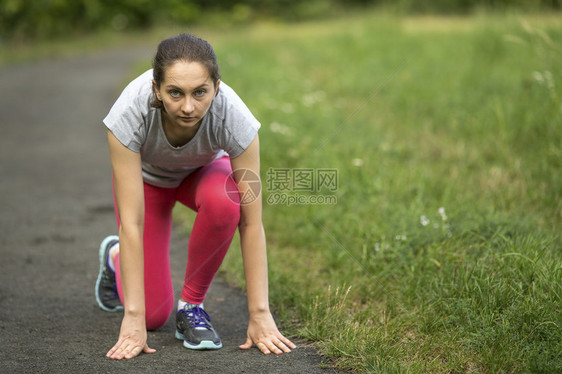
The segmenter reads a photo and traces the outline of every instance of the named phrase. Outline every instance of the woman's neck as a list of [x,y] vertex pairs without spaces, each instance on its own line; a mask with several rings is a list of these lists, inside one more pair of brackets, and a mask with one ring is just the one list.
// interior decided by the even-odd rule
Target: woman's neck
[[164,113],[162,113],[162,126],[166,137],[168,141],[172,146],[176,147],[180,147],[186,144],[194,137],[198,130],[201,124],[201,121],[194,126],[189,128],[180,128],[171,124]]

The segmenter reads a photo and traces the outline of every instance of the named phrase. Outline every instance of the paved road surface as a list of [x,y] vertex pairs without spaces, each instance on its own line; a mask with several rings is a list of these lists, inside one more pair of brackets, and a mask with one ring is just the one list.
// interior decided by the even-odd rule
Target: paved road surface
[[[140,60],[148,61],[152,53],[150,49],[128,51],[111,51],[100,54],[0,68],[0,176],[0,373],[166,373],[184,371],[206,373],[322,373],[330,371],[319,367],[322,361],[312,347],[302,345],[290,354],[264,356],[255,349],[243,352],[236,347],[244,341],[248,317],[245,296],[217,281],[212,285],[206,305],[224,342],[224,348],[218,351],[196,352],[187,350],[173,336],[173,317],[161,330],[149,333],[149,344],[159,352],[152,355],[142,355],[130,361],[113,361],[105,358],[105,353],[116,341],[122,315],[102,312],[95,303],[93,289],[98,270],[97,249],[104,236],[115,231],[111,192],[109,163],[102,120],[131,73],[131,67]],[[175,234],[171,251],[175,290],[179,292],[186,259],[187,238]]]

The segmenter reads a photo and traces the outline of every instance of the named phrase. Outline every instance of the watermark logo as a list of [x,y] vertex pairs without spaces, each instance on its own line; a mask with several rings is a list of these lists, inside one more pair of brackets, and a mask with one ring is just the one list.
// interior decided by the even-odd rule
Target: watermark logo
[[[266,200],[269,205],[336,205],[338,196],[326,192],[337,192],[339,180],[337,169],[319,168],[268,168],[266,184],[268,195]],[[232,201],[244,206],[253,202],[260,196],[262,186],[259,176],[250,169],[237,169],[230,175],[237,183],[237,187],[228,182],[225,186],[226,193]]]
[[238,187],[229,183],[225,183],[225,189],[227,194],[231,200],[242,205],[246,205],[255,201],[259,196],[261,192],[261,182],[259,176],[250,169],[238,169],[234,171],[230,175],[237,183]]
[[267,172],[267,186],[269,192],[282,191],[295,191],[318,192],[325,190],[333,192],[338,189],[338,169],[316,168],[269,168]]
[[337,197],[333,194],[325,194],[326,191],[331,192],[337,191],[339,182],[337,169],[321,168],[269,168],[267,172],[267,191],[270,193],[267,199],[267,203],[273,205],[333,205],[337,203]]
[[288,206],[297,205],[333,205],[337,204],[337,197],[334,195],[308,195],[296,193],[278,192],[274,192],[269,195],[267,199],[267,203],[271,205],[284,205]]

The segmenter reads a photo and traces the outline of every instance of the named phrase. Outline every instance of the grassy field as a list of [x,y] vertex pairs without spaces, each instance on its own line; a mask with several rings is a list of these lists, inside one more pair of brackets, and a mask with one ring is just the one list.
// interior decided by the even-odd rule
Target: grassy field
[[[341,367],[368,372],[503,373],[562,371],[562,246],[559,234],[562,220],[562,16],[475,16],[464,18],[399,18],[372,12],[330,21],[288,25],[270,24],[227,32],[202,30],[200,34],[211,41],[219,55],[224,80],[237,90],[262,123],[261,144],[264,214],[269,249],[271,301],[284,329],[313,341]],[[316,179],[322,169],[337,170],[337,190],[315,183],[316,191],[303,191],[302,168]],[[238,243],[230,251],[222,271],[232,283],[244,285]],[[190,212],[178,211],[178,218],[189,222],[194,218]]]
[[[562,373],[562,241],[560,237],[562,218],[562,21],[560,14],[525,16],[478,15],[464,18],[413,17],[403,18],[372,11],[335,20],[290,24],[269,23],[234,29],[192,29],[215,45],[224,81],[235,88],[262,123],[260,132],[265,226],[268,239],[271,302],[285,332],[312,340],[337,366],[365,372],[452,373]],[[236,239],[221,270],[232,284],[244,286],[239,246]],[[194,214],[180,208],[176,217],[190,227]],[[327,171],[337,179],[319,179]],[[3,61],[18,61],[17,56],[4,56]]]

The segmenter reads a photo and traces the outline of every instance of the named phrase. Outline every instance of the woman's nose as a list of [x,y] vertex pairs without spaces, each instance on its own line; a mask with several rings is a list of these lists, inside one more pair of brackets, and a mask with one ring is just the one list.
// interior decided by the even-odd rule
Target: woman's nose
[[193,104],[192,99],[190,96],[186,96],[186,97],[182,106],[182,111],[186,113],[192,113],[194,109],[194,105]]

